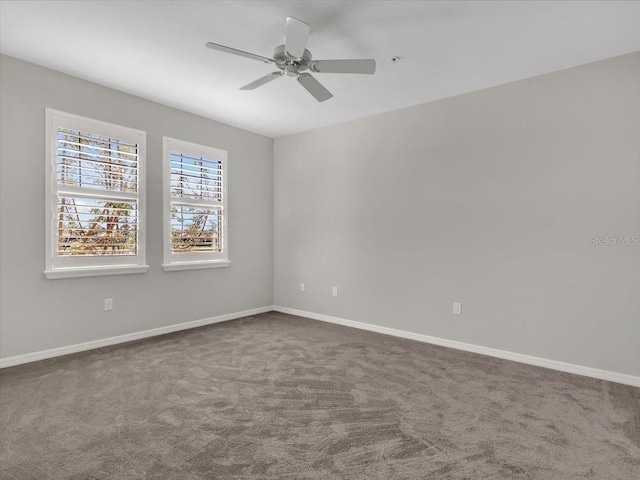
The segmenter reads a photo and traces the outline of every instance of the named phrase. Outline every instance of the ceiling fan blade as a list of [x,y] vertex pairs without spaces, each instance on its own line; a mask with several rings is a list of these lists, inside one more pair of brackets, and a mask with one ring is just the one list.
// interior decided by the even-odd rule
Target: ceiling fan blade
[[361,74],[371,74],[375,73],[376,67],[376,62],[372,59],[347,59],[345,60],[322,60],[312,61],[309,66],[311,71],[321,73],[338,73]]
[[252,90],[274,80],[282,76],[282,72],[273,72],[256,80],[240,88],[240,90]]
[[261,61],[265,63],[274,63],[276,62],[272,59],[258,55],[221,45],[210,42],[206,43],[206,47],[228,53],[256,60]]
[[311,27],[305,23],[292,17],[287,17],[286,20],[285,47],[285,52],[292,57],[296,59],[300,59],[303,57],[308,37],[310,33]]
[[315,97],[318,102],[322,102],[328,100],[334,96],[320,83],[314,77],[307,73],[303,73],[299,75],[297,80],[311,95]]

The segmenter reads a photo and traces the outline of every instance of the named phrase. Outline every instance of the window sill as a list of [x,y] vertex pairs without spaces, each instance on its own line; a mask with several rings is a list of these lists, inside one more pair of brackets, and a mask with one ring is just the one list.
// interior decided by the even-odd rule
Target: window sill
[[198,269],[221,268],[228,267],[232,263],[228,260],[210,260],[208,261],[178,262],[167,264],[163,264],[162,267],[164,271],[169,271],[192,270]]
[[149,270],[149,265],[127,265],[125,266],[84,267],[68,268],[61,268],[43,271],[46,278],[50,280],[72,278],[76,278],[101,276],[132,274],[140,274],[145,273]]

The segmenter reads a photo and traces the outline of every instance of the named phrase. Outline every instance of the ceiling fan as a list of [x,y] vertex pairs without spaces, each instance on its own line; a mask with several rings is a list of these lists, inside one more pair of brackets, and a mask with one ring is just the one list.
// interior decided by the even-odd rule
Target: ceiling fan
[[375,60],[371,59],[317,60],[312,60],[312,54],[305,48],[311,28],[308,24],[292,17],[286,17],[285,43],[276,47],[272,58],[265,57],[218,44],[210,42],[206,43],[206,47],[275,65],[278,70],[256,80],[242,87],[241,90],[252,90],[285,75],[297,78],[298,82],[319,102],[326,101],[334,96],[317,80],[310,74],[305,72],[306,69],[316,73],[334,73],[371,74],[375,73],[376,65]]

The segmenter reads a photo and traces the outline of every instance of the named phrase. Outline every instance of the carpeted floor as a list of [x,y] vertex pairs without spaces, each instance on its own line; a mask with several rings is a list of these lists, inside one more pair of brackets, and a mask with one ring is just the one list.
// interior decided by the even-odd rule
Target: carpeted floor
[[0,372],[0,470],[2,479],[350,479],[640,479],[640,389],[276,313],[270,313],[123,345],[6,369]]

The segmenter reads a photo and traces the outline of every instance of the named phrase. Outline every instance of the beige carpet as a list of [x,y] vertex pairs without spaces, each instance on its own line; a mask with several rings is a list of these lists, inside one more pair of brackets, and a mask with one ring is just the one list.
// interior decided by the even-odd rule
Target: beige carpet
[[270,313],[143,341],[7,369],[0,372],[1,479],[386,479],[640,479],[640,389],[275,313]]

